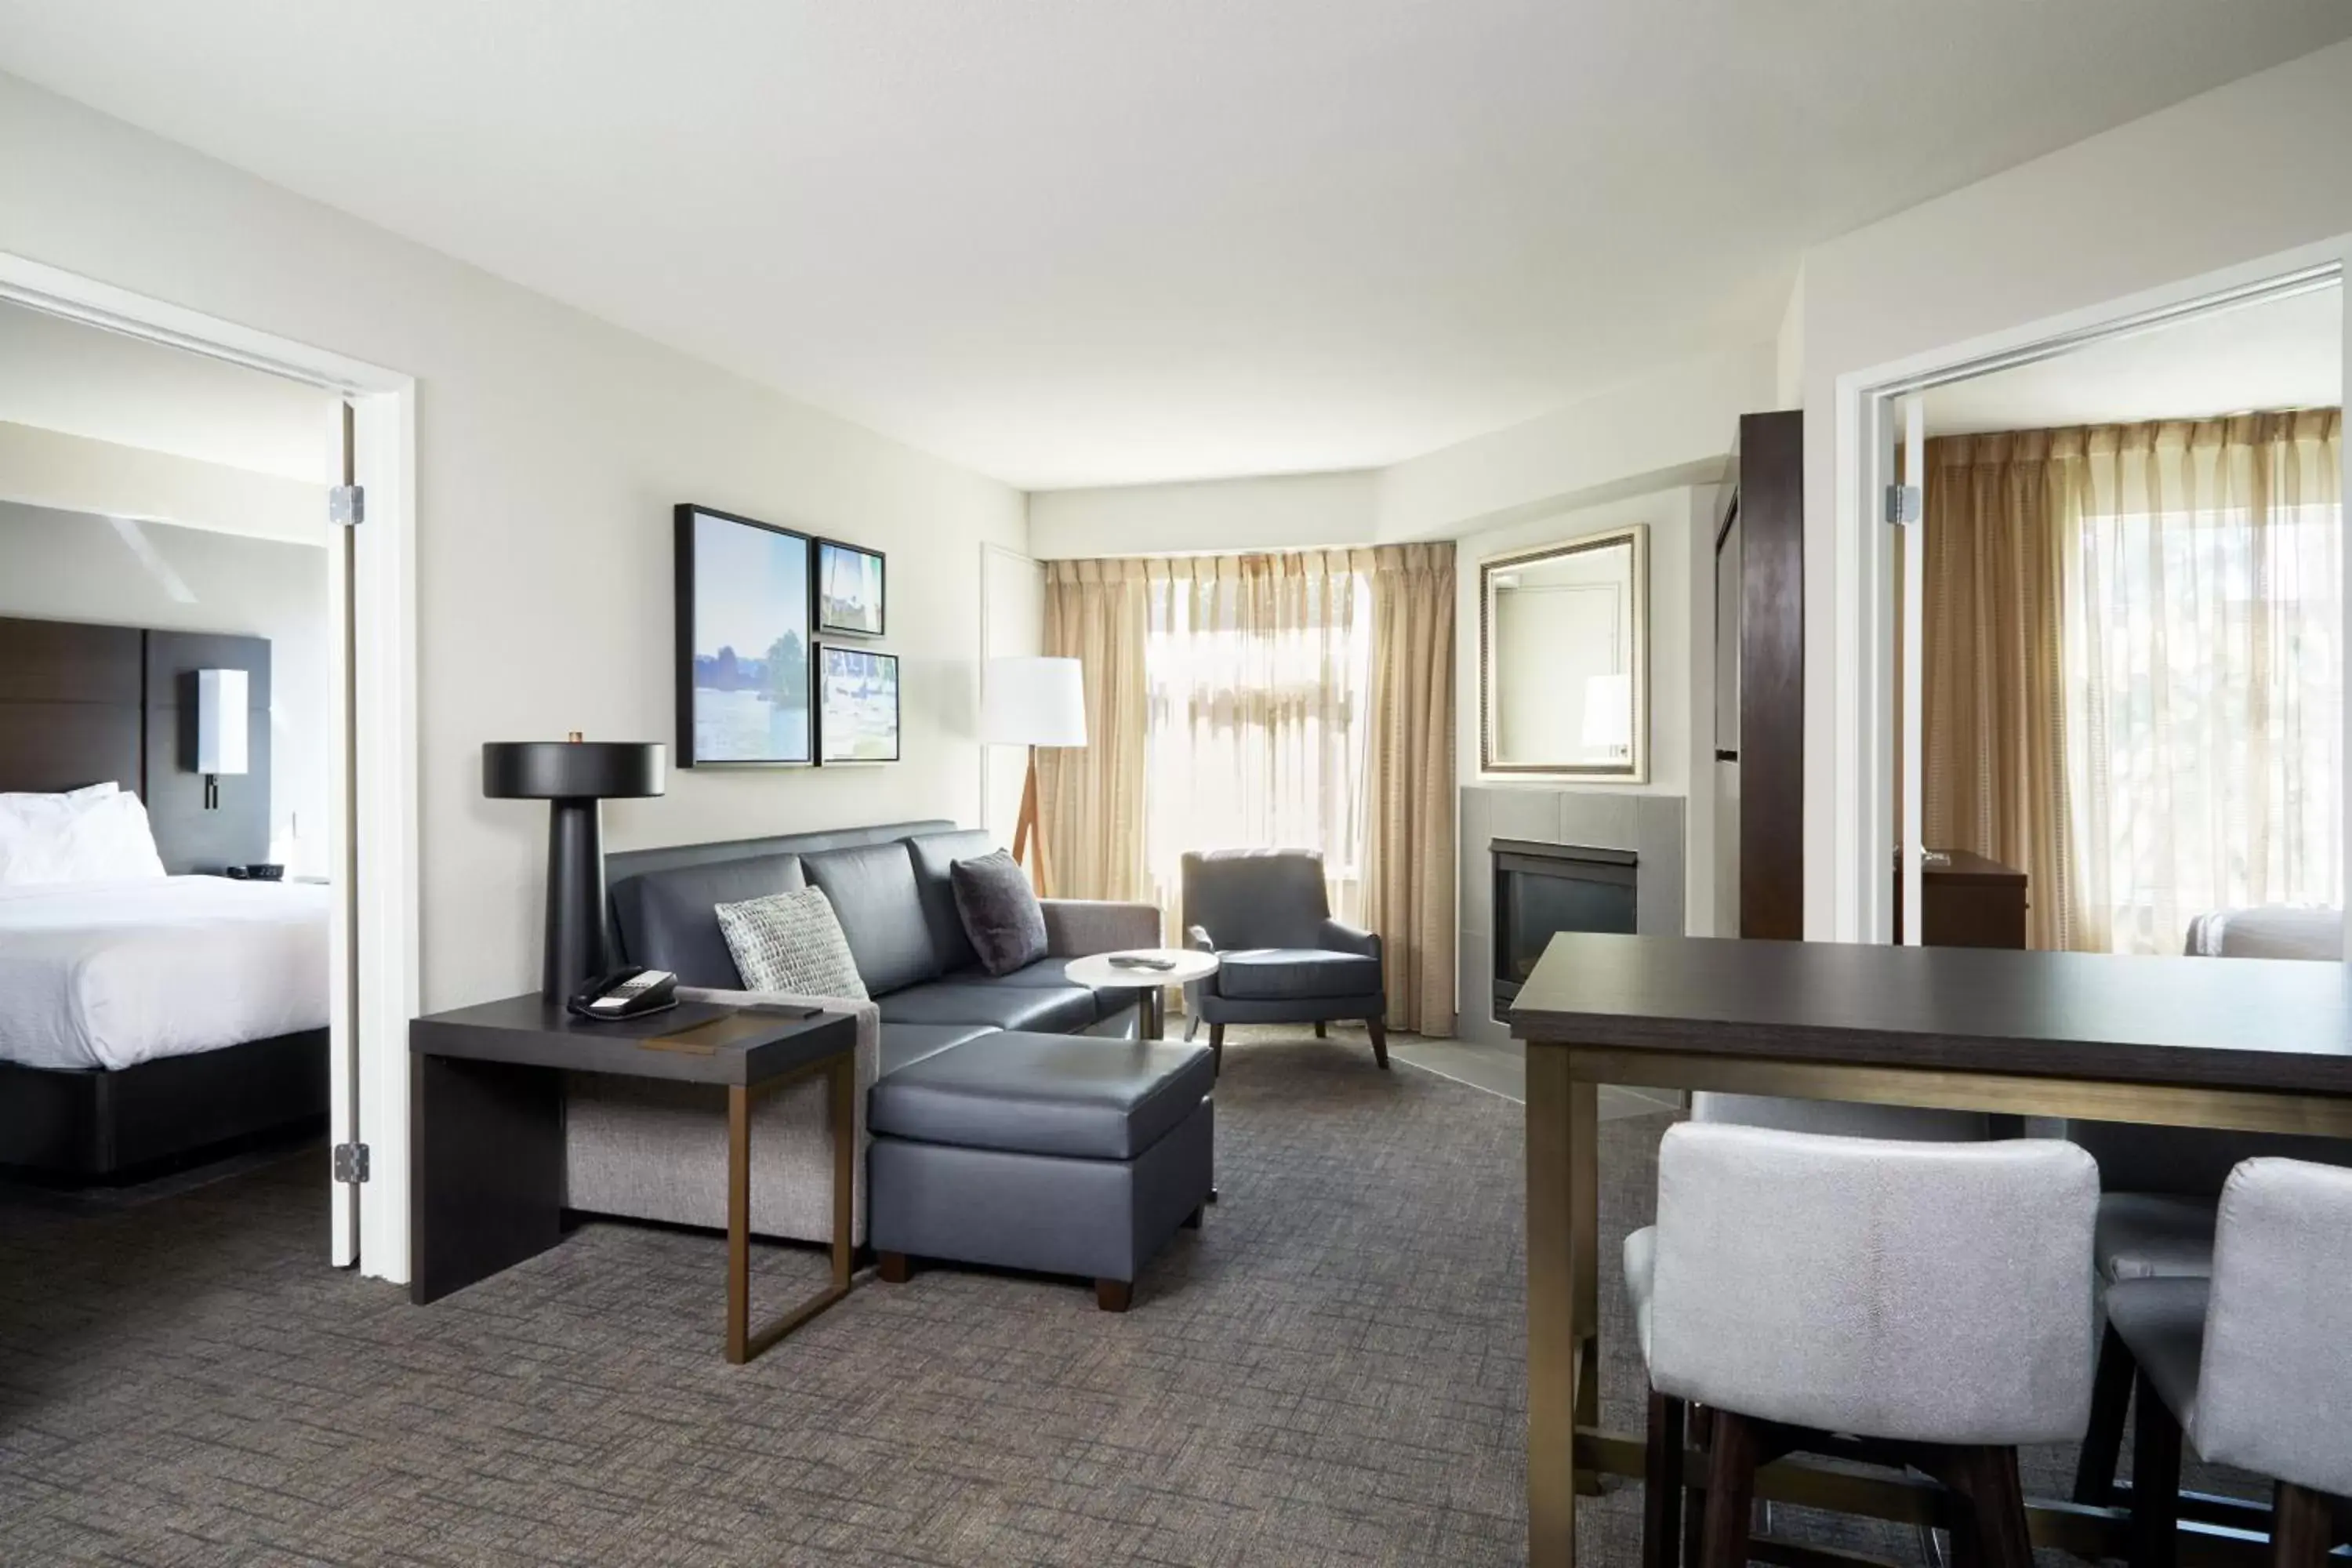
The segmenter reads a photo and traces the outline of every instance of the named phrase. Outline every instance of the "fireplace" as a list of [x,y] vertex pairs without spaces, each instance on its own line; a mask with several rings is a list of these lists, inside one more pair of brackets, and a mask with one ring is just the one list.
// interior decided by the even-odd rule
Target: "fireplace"
[[1493,839],[1493,1002],[1497,1017],[1510,1005],[1554,934],[1565,931],[1634,933],[1636,927],[1636,855],[1630,851],[1499,838]]

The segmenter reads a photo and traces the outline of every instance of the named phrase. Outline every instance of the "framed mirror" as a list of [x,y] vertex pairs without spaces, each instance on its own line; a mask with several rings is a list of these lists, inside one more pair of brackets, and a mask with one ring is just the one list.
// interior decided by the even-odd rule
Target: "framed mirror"
[[1487,559],[1480,563],[1480,719],[1482,771],[1497,773],[1536,773],[1644,783],[1647,766],[1646,610],[1646,526],[1637,525]]

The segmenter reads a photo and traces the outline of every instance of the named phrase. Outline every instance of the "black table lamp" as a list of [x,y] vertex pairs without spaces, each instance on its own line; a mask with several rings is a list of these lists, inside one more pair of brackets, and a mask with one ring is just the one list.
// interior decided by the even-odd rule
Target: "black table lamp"
[[601,800],[660,796],[666,788],[667,746],[650,742],[586,742],[575,733],[568,742],[491,742],[483,747],[483,794],[489,798],[551,801],[542,992],[550,1001],[565,1001],[586,982],[613,966],[601,833]]

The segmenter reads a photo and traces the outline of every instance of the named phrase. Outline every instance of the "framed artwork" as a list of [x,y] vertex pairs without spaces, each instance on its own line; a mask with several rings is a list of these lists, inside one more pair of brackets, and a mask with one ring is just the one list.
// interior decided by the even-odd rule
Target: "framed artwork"
[[817,630],[822,635],[882,637],[885,627],[885,556],[880,552],[827,539],[816,542],[817,572],[816,593]]
[[859,648],[820,644],[818,664],[820,759],[823,763],[900,761],[900,706],[898,656]]
[[809,764],[815,760],[811,676],[811,537],[791,530],[689,503],[675,508],[677,758],[683,767],[723,763]]

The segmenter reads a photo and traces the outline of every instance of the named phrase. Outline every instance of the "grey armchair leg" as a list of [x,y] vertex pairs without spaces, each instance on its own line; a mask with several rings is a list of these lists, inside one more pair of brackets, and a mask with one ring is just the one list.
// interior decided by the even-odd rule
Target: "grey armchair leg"
[[1223,1022],[1213,1021],[1210,1025],[1210,1044],[1213,1054],[1213,1071],[1221,1075],[1224,1028]]
[[1376,1016],[1365,1019],[1378,1067],[1382,1070],[1390,1070],[1390,1061],[1383,1018]]
[[1196,1014],[1188,1018],[1184,1038],[1187,1043],[1192,1043],[1196,1038],[1201,1021]]

